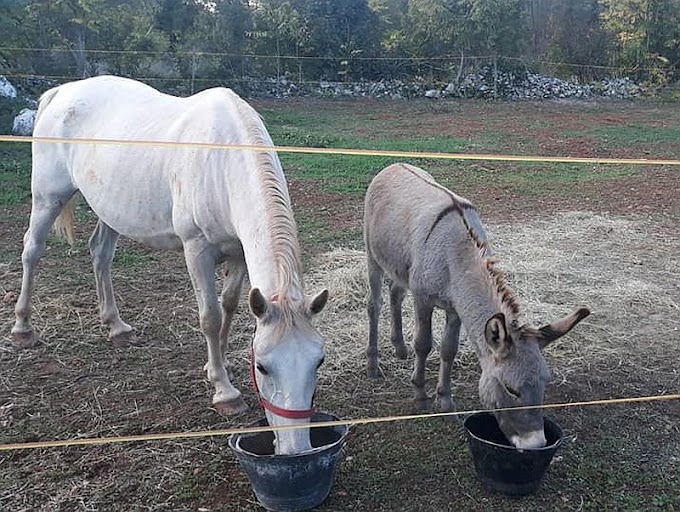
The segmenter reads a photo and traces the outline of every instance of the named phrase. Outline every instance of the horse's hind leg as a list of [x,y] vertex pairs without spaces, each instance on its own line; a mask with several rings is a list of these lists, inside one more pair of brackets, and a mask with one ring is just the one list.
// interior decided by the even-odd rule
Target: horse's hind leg
[[378,328],[380,312],[382,307],[382,295],[383,271],[374,259],[369,255],[367,261],[368,270],[369,292],[367,309],[369,320],[369,338],[366,352],[367,356],[367,373],[369,378],[380,378],[378,340]]
[[451,412],[455,411],[455,406],[451,394],[451,375],[453,362],[458,350],[461,322],[457,312],[452,310],[446,312],[446,324],[441,345],[439,375],[437,389],[437,393],[440,405],[441,412]]
[[29,227],[24,236],[24,246],[22,254],[22,260],[23,270],[21,291],[15,307],[15,323],[11,331],[11,338],[14,344],[20,347],[32,347],[38,342],[30,321],[31,311],[31,300],[34,289],[35,276],[40,259],[44,253],[47,237],[56,218],[73,193],[72,189],[58,197],[54,197],[34,191]]
[[395,351],[395,356],[399,359],[406,359],[408,355],[408,349],[404,341],[403,335],[402,316],[402,306],[406,291],[404,288],[391,281],[390,288],[390,304],[392,328],[391,335],[391,342]]
[[216,389],[213,398],[213,404],[218,412],[223,415],[230,415],[244,412],[248,408],[242,397],[241,392],[232,385],[225,367],[220,340],[220,332],[222,328],[222,316],[216,290],[214,273],[216,264],[215,253],[206,242],[199,240],[184,243],[184,250],[186,263],[198,303],[200,325],[206,339],[208,351],[207,376]]
[[101,322],[110,329],[108,336],[115,346],[125,346],[129,343],[132,330],[131,326],[122,321],[115,300],[111,277],[111,267],[119,234],[105,223],[99,220],[89,240],[89,248],[93,264]]

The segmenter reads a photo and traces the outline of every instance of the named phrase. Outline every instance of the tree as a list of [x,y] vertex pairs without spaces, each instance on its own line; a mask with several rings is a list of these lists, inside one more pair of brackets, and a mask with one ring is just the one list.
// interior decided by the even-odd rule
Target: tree
[[671,65],[676,65],[680,57],[680,0],[599,0],[603,10],[601,16],[604,28],[612,35],[616,51],[612,53],[613,63],[629,67],[634,72],[641,71],[653,82],[665,83],[671,78]]
[[305,55],[325,59],[306,64],[310,73],[335,79],[341,71],[346,78],[354,76],[370,76],[372,72],[369,65],[365,65],[355,57],[375,57],[380,51],[380,33],[375,29],[378,25],[377,14],[370,8],[367,0],[345,0],[341,2],[333,0],[291,0],[290,4],[300,16],[303,23],[306,39]]
[[590,80],[597,77],[596,68],[586,66],[606,65],[608,61],[608,52],[609,46],[606,32],[602,29],[600,17],[601,7],[598,0],[581,0],[577,2],[566,2],[554,1],[551,6],[549,17],[549,36],[548,59],[559,63],[578,64],[578,66],[558,66],[558,71],[562,70],[562,74],[573,74],[584,80]]

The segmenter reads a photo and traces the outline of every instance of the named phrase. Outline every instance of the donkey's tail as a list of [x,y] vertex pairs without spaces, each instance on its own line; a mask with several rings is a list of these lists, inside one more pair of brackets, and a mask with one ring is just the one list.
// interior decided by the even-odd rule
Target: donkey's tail
[[75,232],[74,228],[75,224],[75,208],[78,194],[74,194],[64,207],[54,222],[54,228],[57,235],[66,238],[69,244],[73,245],[75,241]]

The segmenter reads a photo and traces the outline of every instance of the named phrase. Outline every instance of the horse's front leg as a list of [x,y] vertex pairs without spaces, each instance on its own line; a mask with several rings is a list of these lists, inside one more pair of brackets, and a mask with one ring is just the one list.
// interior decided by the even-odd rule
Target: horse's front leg
[[217,251],[204,241],[185,242],[184,250],[187,266],[196,295],[199,313],[200,327],[206,339],[208,351],[207,376],[216,389],[213,398],[213,404],[218,412],[223,415],[232,415],[241,413],[249,409],[243,399],[240,391],[231,384],[226,369],[222,351],[220,345],[220,333],[222,325],[222,316],[216,291],[214,274],[217,258]]
[[111,277],[111,267],[114,256],[119,233],[103,222],[99,220],[89,240],[89,248],[93,264],[101,322],[110,329],[108,336],[114,346],[127,346],[131,340],[132,334],[132,327],[124,322],[121,318],[116,304]]
[[431,323],[432,321],[433,307],[426,304],[414,294],[415,322],[416,320],[414,341],[415,357],[414,369],[411,380],[414,387],[414,407],[416,411],[420,411],[429,409],[429,400],[425,390],[426,376],[426,361],[433,344]]
[[[227,262],[224,277],[224,281],[221,296],[222,318],[221,327],[219,335],[220,339],[220,350],[229,378],[233,378],[229,362],[227,358],[228,338],[233,317],[237,308],[242,286],[246,273],[246,267],[242,264],[234,262]],[[206,363],[204,370],[208,371],[209,363]]]
[[[458,350],[461,322],[457,312],[452,310],[446,312],[446,322],[441,345],[439,375],[437,389],[441,412],[451,412],[455,411],[455,406],[451,394],[451,375],[453,362]],[[455,416],[450,417],[455,419]]]

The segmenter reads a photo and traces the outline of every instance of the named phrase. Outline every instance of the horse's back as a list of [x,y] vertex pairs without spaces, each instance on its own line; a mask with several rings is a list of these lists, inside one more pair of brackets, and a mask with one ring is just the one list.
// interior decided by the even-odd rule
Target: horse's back
[[33,179],[37,184],[69,180],[74,190],[79,190],[97,215],[106,223],[122,234],[162,246],[164,242],[152,242],[148,237],[151,232],[158,240],[175,238],[178,200],[186,202],[182,209],[189,217],[198,190],[208,194],[215,189],[203,181],[213,175],[205,170],[215,153],[185,146],[169,147],[151,143],[155,141],[172,142],[238,142],[243,132],[238,114],[240,98],[226,88],[210,89],[187,98],[169,96],[139,82],[119,77],[103,76],[65,84],[45,94],[41,102],[35,132],[35,136],[80,139],[106,139],[120,141],[134,141],[138,144],[34,143]]
[[[152,135],[171,141],[180,134],[204,143],[209,140],[194,138],[183,121],[188,117],[201,116],[200,123],[194,123],[191,128],[196,131],[196,135],[205,135],[209,128],[214,130],[213,123],[218,122],[223,125],[235,116],[236,109],[234,105],[240,98],[229,89],[217,88],[206,90],[185,98],[168,95],[140,82],[125,78],[112,76],[100,76],[58,86],[42,95],[35,131],[38,136],[59,136],[77,138],[92,138],[96,135],[109,138],[123,138],[127,140],[144,140]],[[221,116],[211,115],[212,110],[218,110]],[[198,130],[197,125],[201,125],[206,129]]]

